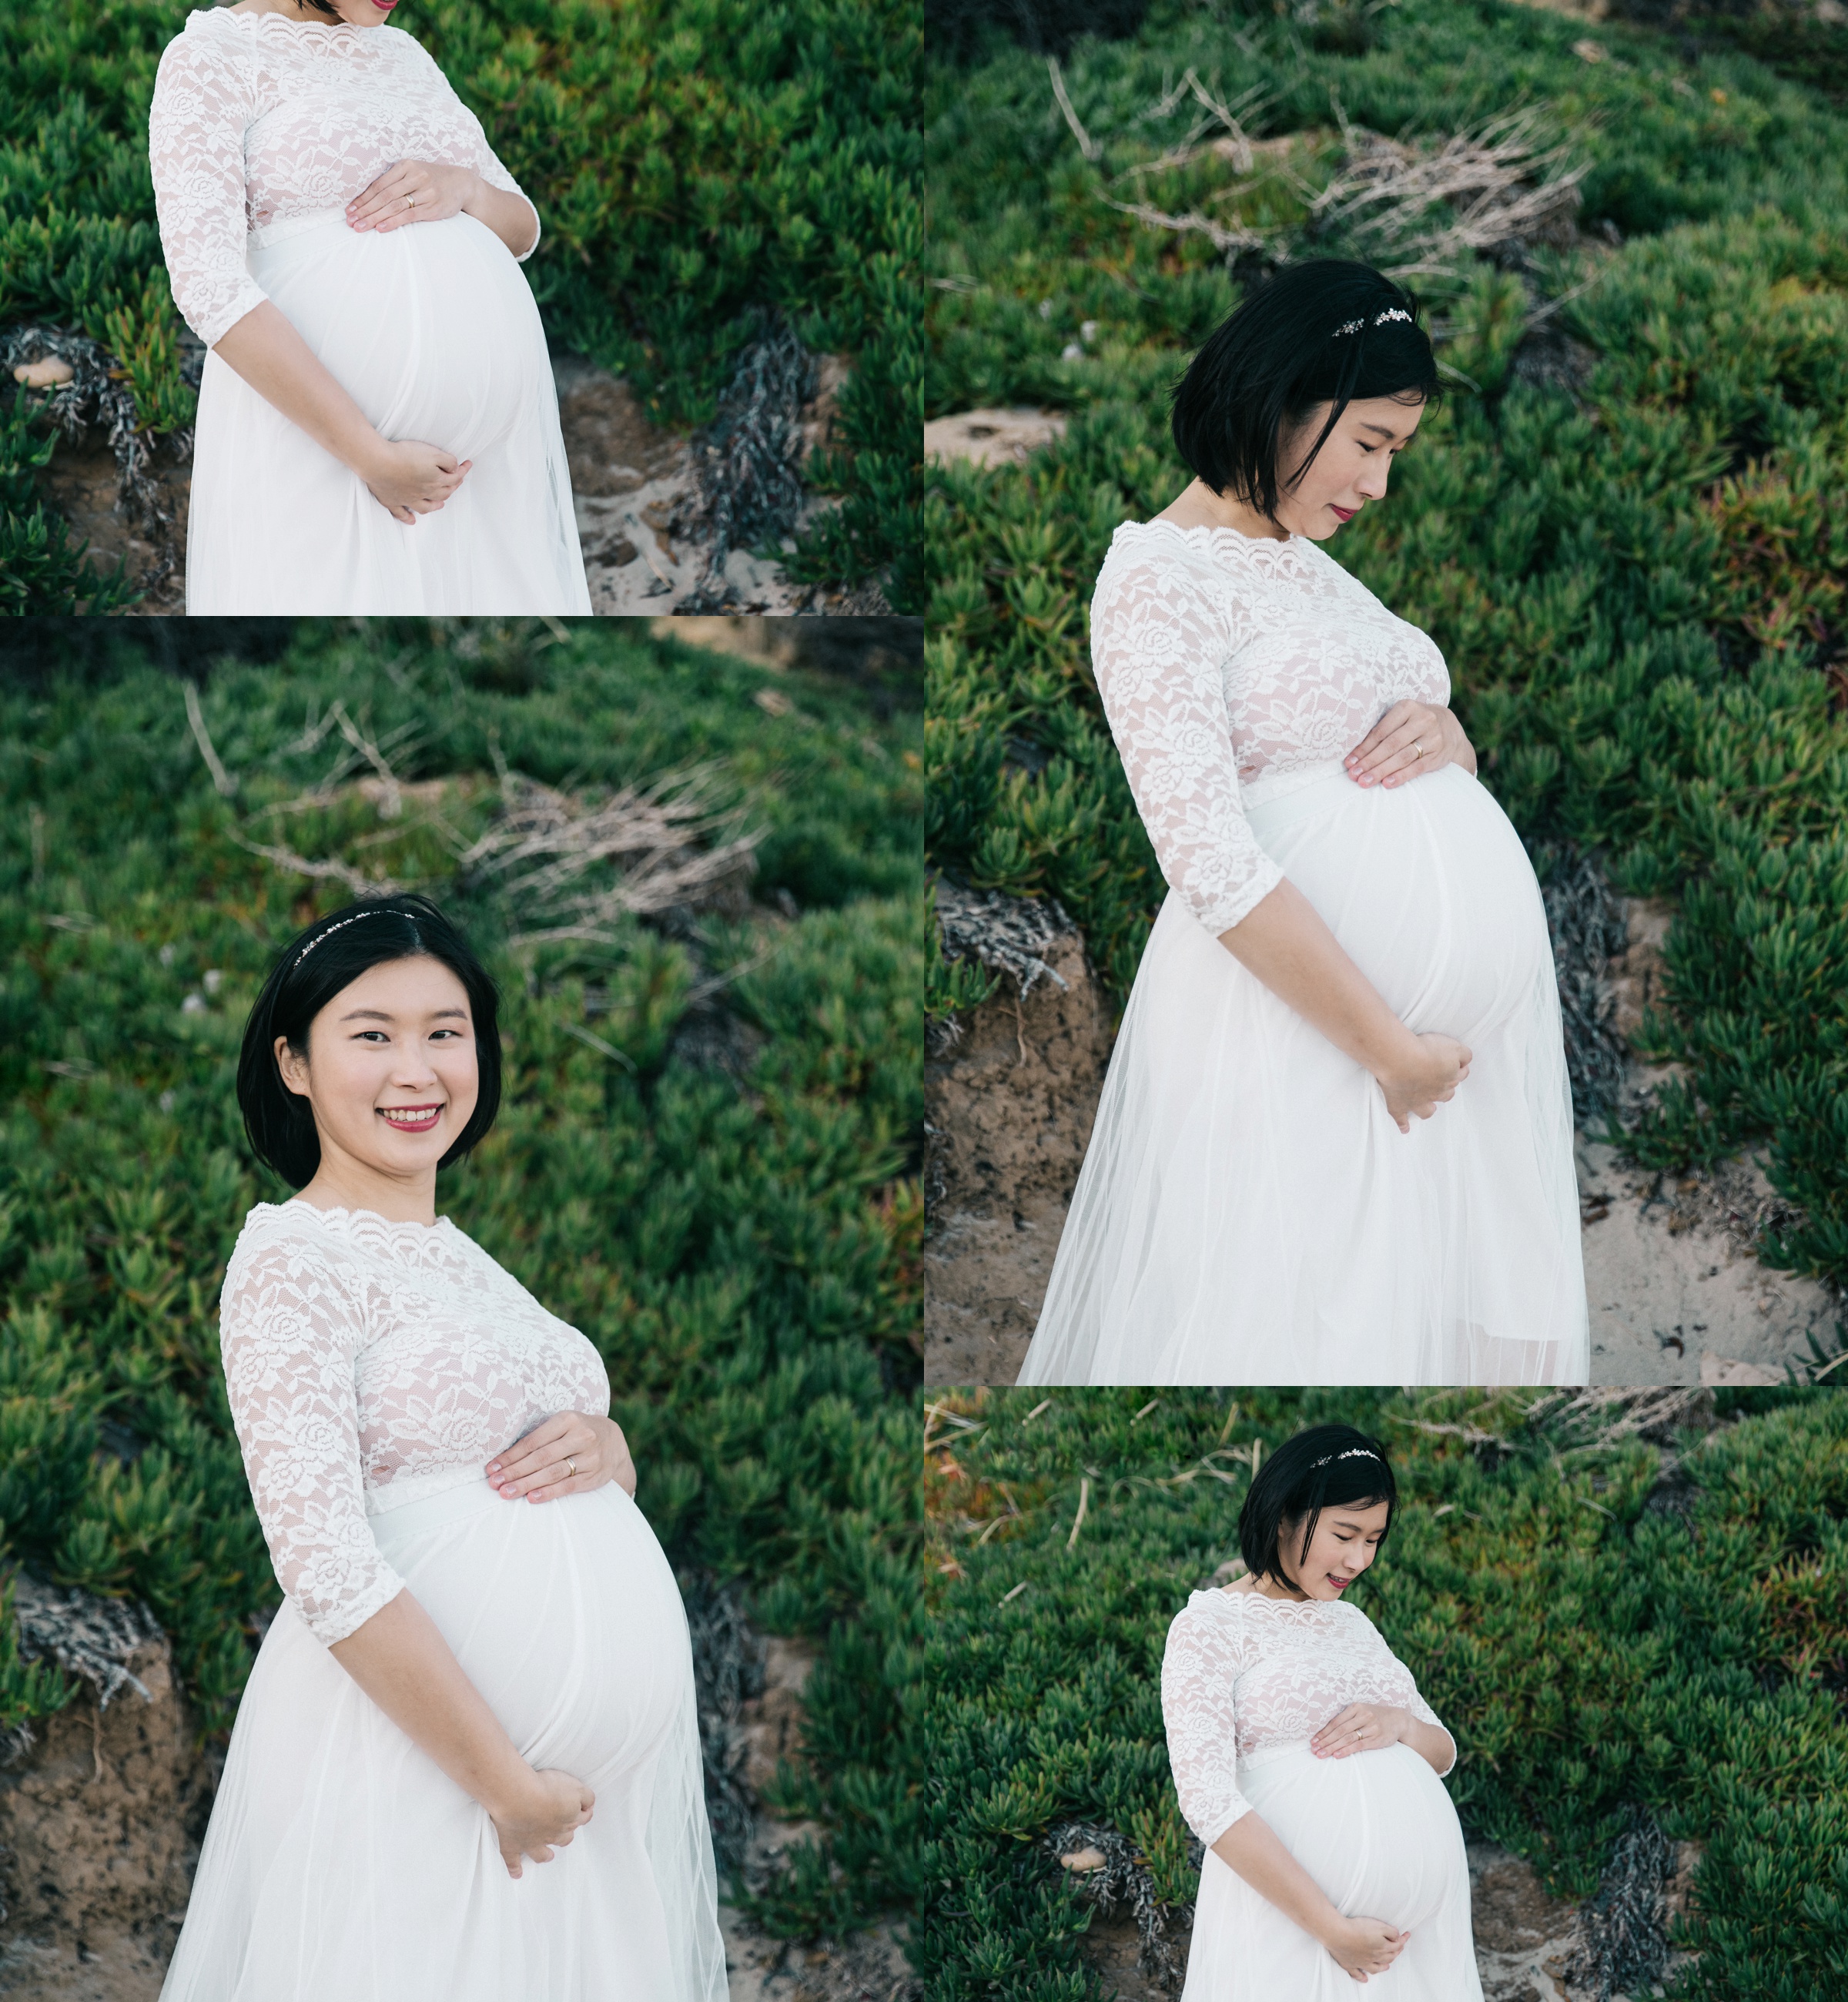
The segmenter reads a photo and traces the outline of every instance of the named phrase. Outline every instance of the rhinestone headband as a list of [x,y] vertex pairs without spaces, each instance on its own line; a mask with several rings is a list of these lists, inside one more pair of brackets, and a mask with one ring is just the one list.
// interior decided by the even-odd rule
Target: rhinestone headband
[[[1372,324],[1376,326],[1392,320],[1400,320],[1411,323],[1414,316],[1404,309],[1396,306],[1383,310],[1373,319]],[[1362,329],[1366,323],[1364,316],[1344,323],[1336,329],[1330,338],[1336,338],[1352,333]]]
[[1333,1460],[1349,1457],[1365,1457],[1378,1460],[1381,1456],[1369,1449],[1363,1448],[1348,1449],[1339,1455],[1329,1456],[1313,1463],[1312,1470],[1331,1463]]
[[392,914],[382,906],[357,913],[354,916],[332,926],[309,941],[299,954],[295,964],[297,969],[318,944],[336,931],[371,915]]

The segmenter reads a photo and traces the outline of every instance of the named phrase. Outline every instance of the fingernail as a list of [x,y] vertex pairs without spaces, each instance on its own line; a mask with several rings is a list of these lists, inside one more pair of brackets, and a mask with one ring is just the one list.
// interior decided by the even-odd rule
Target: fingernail
[[491,1476],[498,1474],[500,1471],[500,1463],[490,1463],[486,1471]]

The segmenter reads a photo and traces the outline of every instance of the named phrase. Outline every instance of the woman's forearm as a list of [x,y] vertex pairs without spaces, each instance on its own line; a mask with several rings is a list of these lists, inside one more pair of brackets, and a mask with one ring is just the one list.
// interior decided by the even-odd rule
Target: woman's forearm
[[1247,1812],[1212,1843],[1212,1850],[1250,1885],[1313,1937],[1321,1940],[1342,1915],[1257,1812]]
[[476,193],[463,204],[464,211],[492,229],[517,258],[535,246],[539,235],[536,208],[525,197],[494,187],[478,177]]
[[1352,961],[1309,901],[1286,878],[1266,895],[1240,923],[1219,936],[1221,944],[1269,989],[1334,1044],[1376,1076],[1403,1060],[1417,1041]]
[[1450,1767],[1456,1755],[1456,1746],[1449,1732],[1440,1726],[1411,1718],[1401,1735],[1401,1742],[1410,1746],[1442,1777]]
[[267,300],[237,320],[213,349],[257,393],[364,480],[373,473],[378,450],[384,441],[357,404],[309,347],[300,333],[274,304]]
[[406,1588],[343,1640],[332,1643],[329,1651],[371,1699],[454,1781],[491,1813],[500,1812],[532,1778],[532,1771],[465,1673],[430,1615]]

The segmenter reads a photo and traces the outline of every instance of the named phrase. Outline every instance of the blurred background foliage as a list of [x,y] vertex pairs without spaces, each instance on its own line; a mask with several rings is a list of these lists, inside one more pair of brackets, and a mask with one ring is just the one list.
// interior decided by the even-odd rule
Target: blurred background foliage
[[[846,354],[853,370],[840,398],[841,444],[810,476],[841,498],[787,567],[804,579],[856,581],[895,565],[887,595],[900,611],[914,611],[921,333],[915,270],[923,247],[918,195],[917,12],[848,0],[419,0],[399,24],[430,51],[541,213],[543,241],[525,268],[554,349],[575,351],[629,378],[656,422],[684,428],[711,419],[717,392],[765,313],[786,317],[811,351]],[[147,433],[172,437],[191,426],[196,395],[181,376],[181,331],[161,256],[147,156],[147,113],[159,55],[192,10],[184,0],[23,0],[0,14],[0,327],[37,319],[81,330],[118,356]],[[98,588],[93,572],[16,497],[30,440],[0,427],[0,553],[35,584],[26,612],[71,610]]]
[[[193,664],[200,727],[225,773],[215,783],[187,714],[188,684],[109,623],[68,667],[40,651],[0,689],[0,1567],[145,1602],[171,1638],[184,1693],[203,1736],[227,1733],[275,1587],[230,1424],[218,1349],[218,1289],[246,1209],[290,1193],[249,1154],[233,1090],[242,1023],[281,944],[350,890],[285,858],[427,888],[465,926],[503,989],[507,1088],[497,1126],[438,1186],[438,1205],[599,1348],[641,1474],[638,1499],[677,1567],[741,1584],[761,1628],[817,1637],[824,1652],[807,1690],[810,1762],[786,1776],[782,1805],[829,1826],[766,1892],[765,1916],[786,1932],[844,1923],[901,1892],[893,1874],[914,1806],[889,1731],[916,1637],[919,1142],[920,720],[915,701],[878,703],[853,682],[649,639],[645,622],[274,622],[238,657]],[[709,907],[605,924],[598,940],[513,943],[532,912],[456,857],[531,781],[584,806],[671,773],[696,773],[713,812],[755,839],[755,880]],[[9,1593],[0,1590],[0,1732],[67,1701],[77,1685],[17,1657]]]
[[[1061,413],[1064,433],[1019,466],[927,468],[929,855],[975,885],[1062,900],[1120,1007],[1163,890],[1090,682],[1086,605],[1114,525],[1159,511],[1187,480],[1166,432],[1166,394],[1192,350],[1278,257],[1357,253],[1400,269],[1428,306],[1451,393],[1400,461],[1390,495],[1326,547],[1442,647],[1484,777],[1536,852],[1591,850],[1620,891],[1672,901],[1667,1001],[1646,1024],[1647,1054],[1682,1067],[1625,1139],[1644,1165],[1680,1169],[1756,1144],[1801,1221],[1759,1247],[1770,1264],[1848,1280],[1848,113],[1831,95],[1848,29],[1803,23],[1763,44],[1775,68],[1694,22],[1651,30],[1489,0],[1309,0],[1275,9],[1236,0],[1156,0],[1128,40],[1072,39],[1095,9],[1048,5],[1068,51],[1061,70],[989,29],[969,30],[965,64],[933,63],[927,79],[930,415],[1028,404]],[[1455,199],[1351,204],[1329,191],[1393,153],[1416,166],[1451,140],[1505,145],[1521,144]],[[1531,204],[1539,220],[1482,244],[1477,197]],[[932,1011],[957,1005],[933,971]]]
[[[1848,1978],[1848,1400],[1826,1389],[1700,1393],[1343,1390],[951,1391],[933,1404],[925,1492],[933,1605],[918,1726],[926,1750],[925,1904],[913,1951],[936,2002],[1088,2002],[1107,1993],[1079,1951],[1091,1912],[1038,1837],[1065,1820],[1108,1825],[1133,1842],[1164,1902],[1191,1904],[1197,1884],[1167,1764],[1159,1675],[1169,1622],[1238,1547],[1236,1523],[1254,1462],[1304,1425],[1341,1421],[1382,1438],[1392,1457],[1401,1507],[1375,1567],[1354,1590],[1459,1745],[1448,1787],[1470,1836],[1506,1845],[1532,1864],[1557,1896],[1589,1898],[1636,1810],[1650,1812],[1670,1839],[1703,1843],[1691,1918],[1671,1936],[1700,1955],[1668,1987],[1678,2002],[1826,2002]],[[1647,1424],[1623,1399],[1681,1400],[1689,1425]]]

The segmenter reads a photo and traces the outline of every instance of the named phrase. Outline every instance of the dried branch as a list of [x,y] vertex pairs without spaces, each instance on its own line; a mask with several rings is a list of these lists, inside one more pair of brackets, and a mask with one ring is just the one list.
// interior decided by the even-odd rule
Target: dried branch
[[1067,123],[1079,145],[1084,159],[1093,162],[1101,156],[1103,148],[1090,136],[1079,120],[1067,92],[1059,64],[1055,58],[1048,55],[1047,62],[1055,96]]
[[225,769],[216,752],[204,719],[197,685],[189,678],[183,683],[184,701],[189,723],[197,744],[212,776],[214,786],[221,797],[228,797],[235,793],[238,782]]

